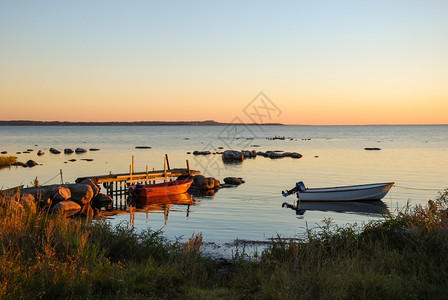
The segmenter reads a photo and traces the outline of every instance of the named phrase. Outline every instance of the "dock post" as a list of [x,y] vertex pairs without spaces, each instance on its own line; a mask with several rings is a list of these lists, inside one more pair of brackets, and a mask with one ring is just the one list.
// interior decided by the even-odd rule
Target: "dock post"
[[148,165],[146,165],[146,176],[145,183],[148,184]]
[[190,168],[189,161],[187,158],[186,162],[187,166],[187,173],[189,177],[190,174]]
[[132,172],[133,174],[135,172],[134,165],[135,167],[134,162],[134,155],[132,155]]
[[[113,182],[111,182],[110,185],[110,196],[113,200],[114,199],[113,192]],[[117,207],[116,198],[115,199],[115,208]]]
[[164,182],[166,182],[166,178],[167,164],[167,158],[165,155],[164,162],[164,171],[163,175],[164,179]]
[[168,171],[170,171],[170,166],[168,156],[169,155],[165,154],[165,157]]
[[123,196],[123,181],[120,181],[120,208],[122,208]]

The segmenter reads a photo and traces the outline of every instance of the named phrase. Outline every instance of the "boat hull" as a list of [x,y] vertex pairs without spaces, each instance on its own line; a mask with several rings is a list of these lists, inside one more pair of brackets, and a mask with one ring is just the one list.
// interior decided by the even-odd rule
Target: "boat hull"
[[152,184],[144,185],[140,187],[135,186],[131,188],[130,192],[133,197],[144,198],[160,197],[161,196],[181,194],[187,192],[193,182],[193,179],[188,179],[184,180],[178,180],[162,183],[156,184]]
[[383,183],[349,186],[326,188],[309,188],[304,191],[298,191],[298,198],[302,201],[364,201],[379,200],[383,198],[388,192],[394,184],[394,182],[390,182],[388,183]]

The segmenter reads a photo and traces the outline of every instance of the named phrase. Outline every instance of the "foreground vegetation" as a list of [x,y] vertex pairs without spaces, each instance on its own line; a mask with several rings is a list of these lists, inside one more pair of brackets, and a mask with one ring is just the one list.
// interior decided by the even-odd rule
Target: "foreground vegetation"
[[36,213],[30,207],[13,205],[5,196],[0,199],[0,299],[33,298],[53,299],[58,298],[84,299],[107,298],[123,299],[158,298],[162,299],[185,298],[196,299],[237,298],[293,299],[340,298],[420,298],[445,297],[448,284],[448,217],[447,213],[448,189],[435,200],[429,201],[427,205],[410,208],[394,216],[386,216],[384,221],[369,223],[361,230],[352,227],[336,228],[327,220],[324,226],[316,231],[309,231],[306,241],[279,240],[259,255],[249,258],[244,255],[236,255],[231,262],[217,262],[200,255],[201,235],[192,236],[187,243],[168,242],[161,233],[148,230],[138,234],[125,224],[114,227],[103,221],[89,222],[77,219],[68,219],[61,215],[50,215],[44,212]]

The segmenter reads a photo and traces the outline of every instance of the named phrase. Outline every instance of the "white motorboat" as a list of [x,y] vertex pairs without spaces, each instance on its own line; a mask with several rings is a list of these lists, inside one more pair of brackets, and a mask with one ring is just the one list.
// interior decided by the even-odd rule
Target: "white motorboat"
[[385,196],[394,184],[394,182],[380,183],[358,185],[334,187],[322,188],[306,188],[302,181],[296,183],[296,187],[290,190],[281,192],[286,197],[297,192],[297,196],[300,201],[347,201],[380,200]]

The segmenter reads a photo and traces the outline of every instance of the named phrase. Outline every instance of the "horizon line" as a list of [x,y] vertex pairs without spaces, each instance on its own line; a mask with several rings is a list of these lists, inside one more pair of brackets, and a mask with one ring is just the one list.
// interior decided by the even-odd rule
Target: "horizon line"
[[53,126],[61,124],[61,123],[70,125],[84,125],[88,124],[93,126],[98,125],[106,125],[111,126],[115,125],[117,126],[126,124],[127,125],[132,125],[132,124],[145,126],[168,125],[185,124],[198,125],[212,125],[216,126],[233,124],[238,125],[263,126],[261,125],[280,126],[446,126],[448,123],[415,123],[393,124],[387,124],[383,123],[379,124],[288,124],[275,122],[257,123],[256,122],[250,123],[242,123],[222,122],[213,120],[177,121],[58,121],[54,120],[50,121],[32,120],[0,120],[0,126],[11,126],[30,125]]

